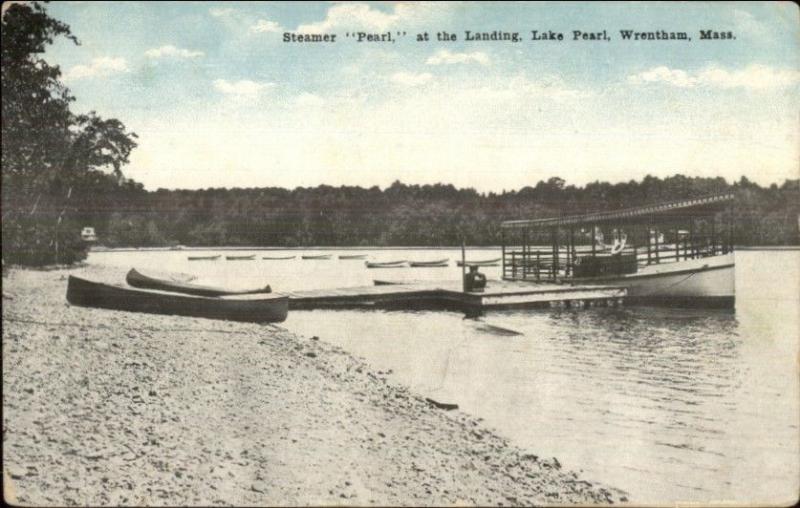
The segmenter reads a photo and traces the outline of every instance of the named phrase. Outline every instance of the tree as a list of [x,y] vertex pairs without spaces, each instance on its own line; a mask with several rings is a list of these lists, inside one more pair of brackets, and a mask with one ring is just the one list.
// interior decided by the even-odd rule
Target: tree
[[79,44],[67,25],[48,16],[41,2],[10,5],[2,14],[2,191],[3,259],[11,263],[42,264],[49,262],[71,262],[85,257],[85,246],[81,243],[78,233],[80,226],[74,219],[75,205],[70,199],[78,182],[88,182],[83,177],[87,172],[110,169],[121,183],[121,169],[135,146],[135,134],[128,132],[119,120],[103,120],[93,112],[87,115],[74,115],[68,105],[75,99],[60,81],[60,69],[47,63],[41,56],[56,37],[63,36]]

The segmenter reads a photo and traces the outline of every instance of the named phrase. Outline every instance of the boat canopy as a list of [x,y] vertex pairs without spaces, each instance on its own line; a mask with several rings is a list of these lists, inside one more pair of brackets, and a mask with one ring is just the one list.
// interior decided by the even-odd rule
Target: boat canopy
[[568,226],[614,222],[639,222],[680,217],[695,216],[717,213],[734,201],[734,194],[730,193],[682,200],[659,204],[622,209],[613,211],[528,220],[516,220],[506,221],[501,224],[502,229],[524,229]]

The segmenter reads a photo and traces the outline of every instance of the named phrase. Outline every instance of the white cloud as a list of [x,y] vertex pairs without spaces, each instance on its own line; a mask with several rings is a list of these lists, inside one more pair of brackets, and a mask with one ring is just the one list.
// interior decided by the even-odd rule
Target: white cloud
[[278,23],[274,21],[263,19],[259,19],[255,24],[250,27],[250,31],[256,33],[265,33],[280,32],[284,30],[282,26]]
[[176,47],[172,45],[166,45],[158,48],[150,49],[144,52],[146,56],[152,58],[170,57],[179,58],[195,58],[204,56],[203,51],[195,51]]
[[318,22],[298,25],[297,31],[301,33],[324,33],[333,31],[337,29],[358,29],[381,32],[387,30],[400,23],[405,27],[421,21],[433,21],[437,19],[451,7],[447,3],[431,2],[404,2],[395,4],[391,11],[386,12],[363,3],[338,3],[329,8],[325,19]]
[[110,57],[99,57],[93,59],[90,64],[86,65],[81,64],[72,67],[63,74],[63,78],[64,82],[93,77],[106,77],[116,73],[129,72],[127,61],[121,57],[116,58]]
[[301,107],[317,107],[321,106],[325,104],[325,100],[321,97],[315,94],[307,93],[303,93],[294,98],[295,104]]
[[489,56],[485,53],[480,51],[455,53],[443,48],[427,59],[426,63],[430,65],[453,64],[475,62],[484,65],[488,65],[490,62]]
[[781,89],[800,83],[800,71],[789,69],[781,69],[759,64],[752,64],[744,68],[731,70],[714,65],[693,73],[678,69],[671,69],[665,66],[661,66],[628,76],[628,83],[635,85],[662,83],[683,88],[697,87],[736,88],[743,88],[753,90]]
[[685,71],[677,69],[671,69],[665,66],[659,66],[640,73],[628,76],[628,82],[637,85],[641,84],[661,82],[680,87],[687,87],[694,86],[696,79],[692,77]]
[[213,83],[215,89],[227,95],[239,98],[255,98],[264,91],[274,86],[274,83],[261,83],[249,80],[241,80],[233,82],[222,79],[216,79]]
[[753,15],[746,11],[739,9],[733,9],[733,15],[736,33],[747,35],[755,39],[761,38],[769,35],[769,28],[763,23],[758,21]]
[[395,83],[405,86],[410,86],[410,87],[422,85],[428,82],[434,77],[429,73],[396,72],[390,76],[390,80]]
[[214,17],[224,17],[229,15],[233,13],[235,9],[229,8],[210,8],[209,11],[210,15]]

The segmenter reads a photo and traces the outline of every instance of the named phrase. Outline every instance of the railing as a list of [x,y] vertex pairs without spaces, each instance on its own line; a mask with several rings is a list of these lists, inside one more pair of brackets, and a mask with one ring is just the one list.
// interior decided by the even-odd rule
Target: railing
[[726,243],[717,243],[713,235],[695,235],[691,237],[679,238],[676,242],[665,244],[651,243],[643,247],[635,246],[627,246],[620,252],[613,255],[608,251],[596,249],[583,245],[570,248],[564,247],[560,249],[532,249],[528,246],[504,247],[502,272],[505,279],[544,281],[557,281],[561,279],[575,276],[576,267],[585,257],[603,257],[604,268],[614,273],[628,273],[631,269],[631,256],[635,257],[637,268],[654,264],[671,263],[686,260],[726,254],[732,251],[732,246]]

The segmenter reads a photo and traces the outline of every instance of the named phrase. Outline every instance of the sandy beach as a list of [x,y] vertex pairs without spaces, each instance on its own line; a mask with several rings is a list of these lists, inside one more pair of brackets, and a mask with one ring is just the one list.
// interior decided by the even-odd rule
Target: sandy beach
[[314,337],[299,337],[278,326],[120,312],[70,306],[65,299],[67,274],[77,273],[99,280],[123,281],[124,272],[102,267],[86,267],[70,270],[38,271],[14,269],[3,279],[3,455],[5,499],[23,505],[515,505],[619,503],[626,493],[563,469],[555,457],[538,457],[536,450],[519,449],[474,417],[459,411],[442,411],[345,351],[326,342],[323,329]]

